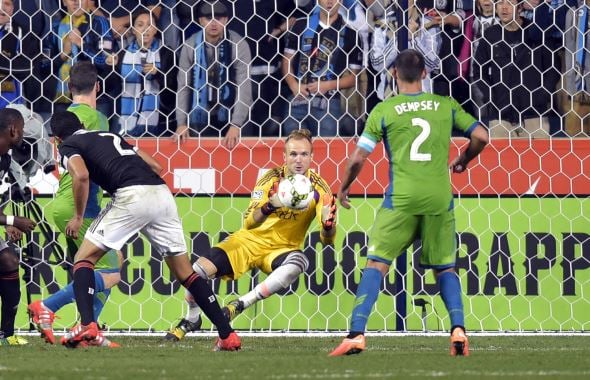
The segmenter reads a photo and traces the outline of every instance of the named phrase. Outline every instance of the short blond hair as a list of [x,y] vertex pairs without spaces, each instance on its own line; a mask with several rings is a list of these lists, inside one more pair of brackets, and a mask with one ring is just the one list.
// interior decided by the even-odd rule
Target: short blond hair
[[307,140],[310,144],[312,147],[312,152],[313,150],[312,135],[310,131],[308,129],[302,128],[303,129],[292,130],[286,138],[285,143],[285,147],[290,140]]

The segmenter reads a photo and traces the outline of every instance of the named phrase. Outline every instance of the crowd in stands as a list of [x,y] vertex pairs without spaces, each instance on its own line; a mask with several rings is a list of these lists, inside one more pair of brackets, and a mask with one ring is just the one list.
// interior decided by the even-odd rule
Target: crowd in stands
[[422,84],[426,91],[452,96],[488,126],[492,138],[543,138],[551,136],[587,137],[590,133],[590,36],[589,0],[409,0],[407,9],[401,1],[381,0],[0,0],[0,109],[11,103],[24,104],[47,120],[53,112],[66,109],[72,102],[67,83],[70,66],[78,60],[90,60],[96,65],[100,78],[97,108],[108,117],[110,130],[132,137],[156,137],[184,139],[190,137],[219,137],[229,149],[243,137],[284,136],[295,129],[306,128],[319,137],[359,136],[368,112],[382,99],[396,92],[390,68],[399,50],[410,46],[425,54],[428,73]]

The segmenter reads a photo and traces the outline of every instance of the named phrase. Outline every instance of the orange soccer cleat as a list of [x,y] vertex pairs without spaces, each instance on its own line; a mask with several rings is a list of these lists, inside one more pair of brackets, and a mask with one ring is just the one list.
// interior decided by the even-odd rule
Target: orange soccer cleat
[[27,309],[29,315],[32,322],[35,326],[37,330],[41,333],[41,337],[49,344],[55,344],[55,339],[53,331],[53,323],[55,318],[55,314],[50,310],[43,305],[42,301],[38,300],[30,304]]
[[75,348],[82,342],[87,343],[96,339],[99,335],[99,330],[96,322],[92,322],[87,325],[78,325],[73,328],[65,335],[61,339],[61,344],[69,348]]
[[460,327],[455,327],[451,334],[450,340],[451,344],[450,351],[451,356],[469,356],[469,348],[468,339],[465,333],[464,328]]
[[361,334],[353,338],[345,338],[340,345],[329,354],[330,357],[347,355],[358,354],[365,350],[366,344],[364,335]]
[[224,339],[218,337],[212,351],[236,351],[241,349],[241,342],[239,337],[235,331],[230,333],[228,337]]

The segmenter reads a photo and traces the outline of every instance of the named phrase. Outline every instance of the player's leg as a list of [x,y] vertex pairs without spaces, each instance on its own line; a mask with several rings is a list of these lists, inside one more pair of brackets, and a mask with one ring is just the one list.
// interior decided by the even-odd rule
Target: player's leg
[[215,324],[218,330],[219,337],[215,345],[214,349],[219,350],[237,350],[241,348],[241,344],[239,338],[230,325],[229,322],[222,313],[221,308],[207,280],[196,273],[191,265],[185,252],[175,255],[166,255],[165,260],[175,278],[179,280],[186,289],[190,291],[195,301],[212,323]]
[[456,244],[454,212],[452,210],[442,215],[432,216],[424,216],[421,228],[422,250],[420,261],[421,266],[433,269],[438,282],[442,299],[448,312],[451,323],[451,355],[469,355],[468,339],[465,333],[464,313],[462,299],[461,283],[455,270],[456,252]]
[[1,309],[0,334],[0,345],[17,345],[26,344],[28,341],[14,335],[14,325],[21,294],[20,290],[19,275],[18,271],[19,267],[19,257],[9,248],[4,240],[0,239],[0,287]]
[[191,292],[195,301],[211,322],[217,326],[219,337],[213,349],[220,350],[238,350],[241,346],[240,340],[223,314],[220,306],[209,284],[207,273],[197,274],[192,267],[188,258],[182,225],[177,210],[175,201],[166,184],[156,187],[151,185],[148,191],[144,192],[142,202],[155,206],[147,209],[143,207],[142,212],[150,212],[154,217],[140,230],[149,240],[154,250],[162,255],[174,276],[183,286]]
[[[233,270],[227,254],[224,250],[214,246],[211,250],[202,256],[193,264],[192,268],[200,277],[209,279],[227,276],[233,277]],[[189,332],[199,330],[202,322],[200,314],[200,309],[192,294],[189,290],[185,290],[185,299],[187,302],[188,309],[186,317],[182,319],[179,323],[166,334],[165,339],[171,341],[180,341]]]
[[239,298],[228,303],[223,309],[227,317],[232,320],[244,310],[259,301],[269,297],[281,290],[285,289],[298,279],[301,274],[306,271],[309,265],[309,260],[302,251],[296,251],[272,254],[264,258],[260,269],[266,273],[270,273],[265,280],[260,283],[252,290]]
[[361,353],[365,347],[364,334],[369,316],[378,297],[383,278],[388,271],[391,263],[397,257],[415,240],[419,218],[396,210],[380,208],[368,240],[369,246],[367,256],[367,264],[363,272],[355,297],[355,301],[352,313],[349,334],[338,347],[328,355],[333,356],[338,356]]

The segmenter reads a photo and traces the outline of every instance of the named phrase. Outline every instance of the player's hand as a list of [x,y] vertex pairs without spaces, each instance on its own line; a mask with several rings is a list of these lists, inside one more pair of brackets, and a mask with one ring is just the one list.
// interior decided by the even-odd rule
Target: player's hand
[[21,231],[26,233],[30,232],[35,228],[36,224],[35,222],[30,219],[23,217],[15,216],[14,219],[13,227],[15,227]]
[[72,238],[72,239],[76,239],[78,238],[78,234],[82,224],[83,218],[80,218],[75,216],[67,223],[66,228],[66,236]]
[[338,200],[341,206],[347,209],[351,209],[351,205],[348,196],[348,190],[343,190],[341,188],[337,195]]
[[268,194],[269,200],[270,205],[276,209],[276,208],[280,208],[284,206],[280,200],[278,196],[278,191],[279,181],[275,181],[271,187]]
[[336,224],[336,202],[335,197],[331,194],[323,194],[323,204],[321,212],[321,220],[323,229],[327,231],[332,229]]
[[465,171],[467,167],[466,158],[464,154],[461,154],[452,161],[449,167],[455,173],[461,173]]
[[274,212],[277,208],[284,207],[278,196],[278,189],[279,181],[275,181],[269,190],[268,195],[268,202],[261,206],[260,210],[261,210],[262,214],[267,216]]
[[15,242],[20,240],[22,237],[23,232],[14,226],[6,226],[6,231],[8,238],[11,242]]

